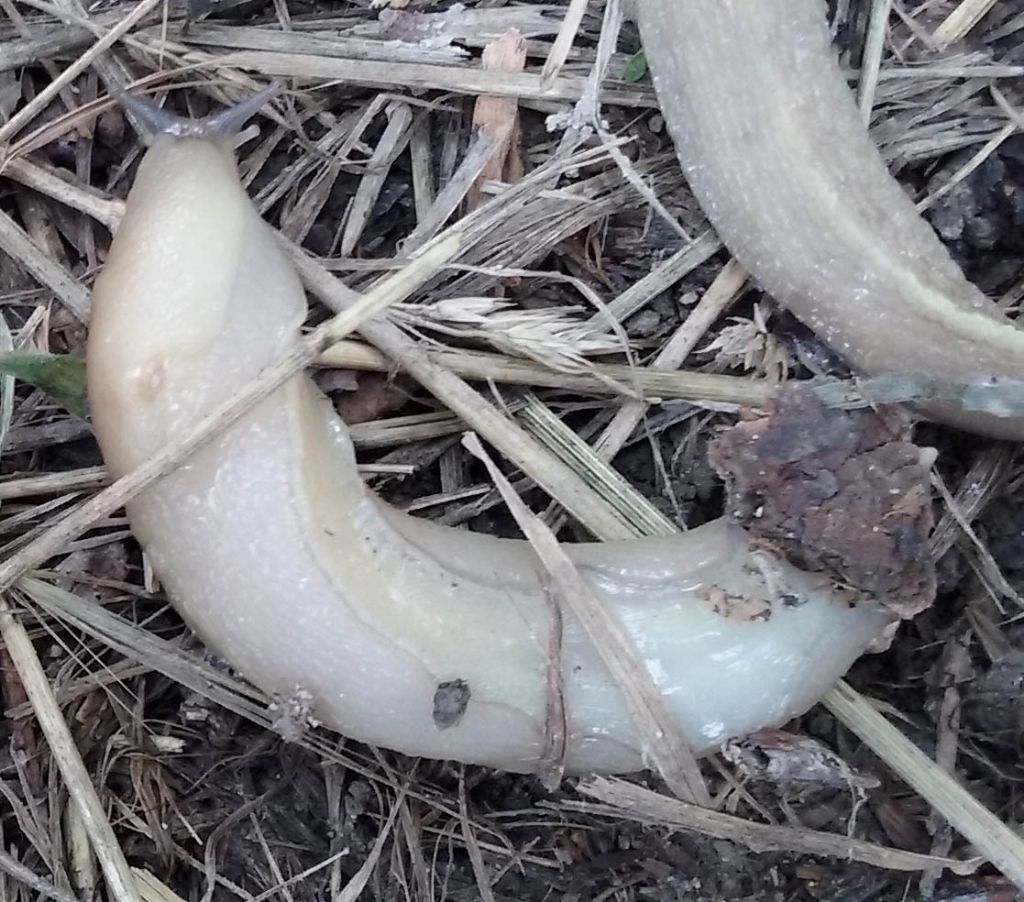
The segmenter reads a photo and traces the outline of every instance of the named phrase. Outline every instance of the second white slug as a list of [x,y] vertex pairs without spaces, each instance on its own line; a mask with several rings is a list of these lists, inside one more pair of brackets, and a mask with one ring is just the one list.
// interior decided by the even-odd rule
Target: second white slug
[[1018,381],[1024,371],[1024,330],[965,277],[902,186],[889,174],[866,129],[833,49],[823,0],[639,0],[636,10],[662,113],[691,188],[726,246],[772,297],[801,319],[856,369],[869,375],[915,373],[968,386],[969,391],[996,381],[1013,380],[1015,402],[1009,411],[935,401],[921,411],[937,421],[1004,439],[1024,440]]
[[[295,378],[128,506],[131,524],[180,613],[203,640],[257,686],[286,697],[306,692],[315,718],[353,738],[406,752],[529,772],[542,765],[550,607],[532,550],[526,544],[437,527],[392,510],[367,490],[360,477],[345,427],[307,377]],[[307,311],[302,286],[240,184],[228,141],[207,137],[163,135],[154,141],[139,169],[121,226],[94,292],[88,355],[88,385],[95,430],[108,466],[115,475],[125,474],[234,392],[295,341]],[[754,551],[743,531],[720,520],[678,537],[567,547],[584,576],[631,636],[696,752],[705,752],[729,737],[783,722],[809,708],[893,620],[879,603],[848,604],[824,577],[808,575]],[[567,614],[562,666],[569,731],[567,772],[624,772],[644,767],[645,753],[620,692],[577,624]],[[434,719],[435,696],[444,684],[457,686],[465,709],[450,727]],[[759,611],[754,618],[721,602],[740,597]]]

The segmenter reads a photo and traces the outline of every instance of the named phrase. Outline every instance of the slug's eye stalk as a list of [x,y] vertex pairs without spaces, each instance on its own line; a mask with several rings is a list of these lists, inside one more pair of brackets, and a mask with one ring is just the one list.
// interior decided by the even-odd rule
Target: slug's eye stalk
[[144,138],[148,144],[158,135],[169,135],[177,137],[210,138],[230,138],[238,134],[244,124],[281,90],[280,82],[274,81],[262,90],[235,105],[198,120],[177,116],[145,100],[125,94],[120,95],[119,102],[139,120],[145,130]]

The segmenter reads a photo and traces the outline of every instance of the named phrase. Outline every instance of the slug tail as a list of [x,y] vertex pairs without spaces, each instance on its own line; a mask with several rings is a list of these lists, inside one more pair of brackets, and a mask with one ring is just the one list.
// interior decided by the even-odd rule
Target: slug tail
[[161,135],[198,138],[230,138],[238,134],[244,124],[281,91],[281,84],[274,80],[264,89],[234,105],[198,120],[178,116],[159,107],[148,100],[122,93],[118,98],[122,105],[137,117],[145,130],[144,138],[148,144]]

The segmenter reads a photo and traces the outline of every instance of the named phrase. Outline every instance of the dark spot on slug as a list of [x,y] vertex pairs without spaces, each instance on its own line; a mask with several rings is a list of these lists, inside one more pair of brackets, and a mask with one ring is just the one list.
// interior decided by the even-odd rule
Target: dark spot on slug
[[461,720],[466,710],[471,694],[469,683],[461,679],[456,679],[439,683],[433,696],[433,720],[437,730],[445,730],[457,725]]

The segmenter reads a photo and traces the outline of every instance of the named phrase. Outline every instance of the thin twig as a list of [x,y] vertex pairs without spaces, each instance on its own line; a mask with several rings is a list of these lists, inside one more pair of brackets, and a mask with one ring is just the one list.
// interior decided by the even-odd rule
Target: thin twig
[[873,0],[868,31],[862,58],[858,88],[858,102],[865,125],[870,124],[880,72],[886,35],[893,0]]
[[460,824],[463,838],[470,860],[481,902],[496,902],[491,880],[482,857],[481,849],[469,816],[464,773],[460,773],[458,798],[459,802]]
[[987,859],[1019,888],[1024,890],[1024,840],[977,800],[950,775],[891,724],[863,697],[843,681],[825,696],[823,703],[889,767],[930,804]]
[[16,114],[0,127],[0,147],[7,146],[23,127],[42,111],[65,86],[71,83],[101,55],[164,0],[142,0],[124,19],[111,29],[73,63],[64,70],[59,77],[51,82]]
[[[278,77],[312,78],[358,85],[387,86],[391,90],[401,87],[418,90],[432,89],[472,95],[487,94],[552,101],[576,101],[582,94],[587,83],[581,77],[561,75],[545,82],[538,72],[492,73],[476,68],[410,63],[381,63],[370,61],[258,51],[242,51],[221,55],[196,52],[188,55],[190,59],[223,68],[235,68]],[[638,108],[656,108],[657,103],[651,88],[614,83],[603,88],[601,98],[603,103]]]
[[974,873],[981,862],[977,859],[965,861],[920,854],[882,846],[841,835],[808,829],[757,823],[732,815],[692,805],[617,778],[597,778],[580,785],[580,792],[605,804],[562,802],[562,807],[615,818],[624,818],[646,824],[661,824],[739,843],[757,852],[776,851],[828,856],[845,860],[859,861],[877,867],[894,870],[919,871],[937,867],[947,868],[960,876]]
[[[626,537],[622,524],[595,496],[574,470],[528,437],[523,430],[495,408],[456,375],[434,362],[428,353],[391,323],[379,319],[363,324],[359,332],[440,400],[472,429],[484,436],[512,462],[534,477],[539,484],[600,538],[607,540]],[[306,287],[332,310],[343,310],[360,297],[297,246],[286,245],[293,263]]]
[[[744,377],[686,371],[674,372],[617,364],[588,364],[571,372],[550,367],[544,363],[486,352],[446,349],[428,350],[424,352],[437,364],[466,379],[481,381],[553,388],[566,392],[645,399],[651,401],[679,400],[752,406],[765,403],[775,392],[775,387],[769,383]],[[382,372],[392,371],[396,366],[387,356],[361,342],[345,341],[325,351],[317,363],[322,366]]]
[[37,280],[51,290],[67,309],[81,322],[87,322],[89,311],[89,294],[86,288],[69,272],[34,243],[27,233],[23,230],[5,213],[0,210],[0,250],[19,263]]
[[55,697],[49,680],[26,629],[4,593],[0,598],[0,633],[8,654],[22,684],[71,798],[78,807],[103,871],[111,897],[118,902],[141,902],[124,855],[107,817],[105,808],[91,779]]
[[57,887],[37,874],[29,868],[0,848],[0,870],[34,892],[46,898],[56,900],[56,902],[80,902],[77,898],[70,893]]
[[484,449],[476,435],[470,433],[463,439],[467,449],[483,462],[517,524],[531,544],[548,575],[559,600],[569,608],[586,633],[626,700],[628,709],[652,761],[677,797],[702,806],[710,806],[711,799],[698,765],[677,718],[673,715],[639,651],[623,625],[597,598],[546,524],[529,510]]
[[586,11],[588,0],[570,0],[564,17],[555,40],[552,45],[541,73],[542,80],[546,82],[558,75],[568,56]]
[[[704,335],[737,298],[746,282],[747,274],[735,260],[731,260],[720,272],[677,331],[664,346],[650,366],[657,370],[674,370],[680,367]],[[645,401],[637,400],[622,405],[595,444],[595,452],[606,460],[612,460],[642,420],[649,406]]]
[[996,0],[962,0],[959,4],[936,29],[932,36],[937,49],[942,50],[967,35],[995,5]]

